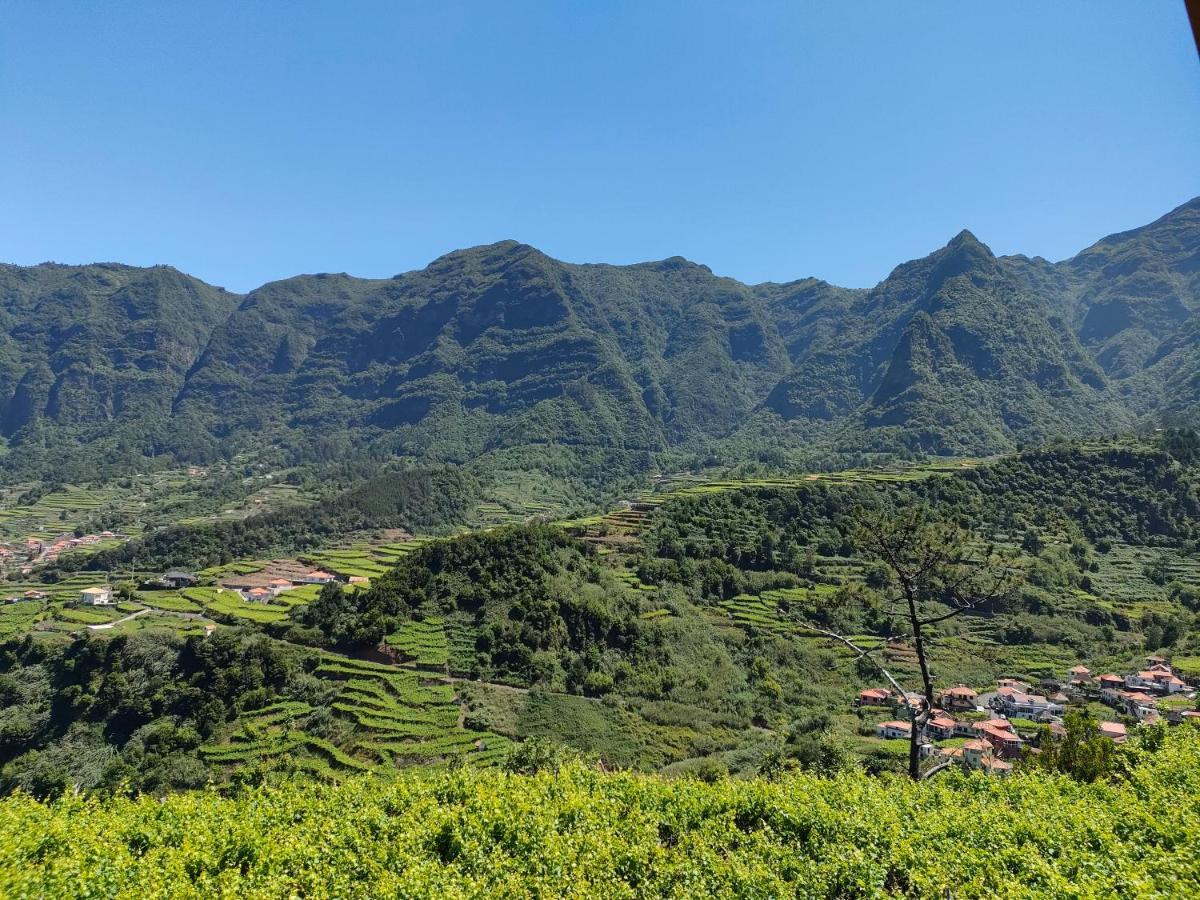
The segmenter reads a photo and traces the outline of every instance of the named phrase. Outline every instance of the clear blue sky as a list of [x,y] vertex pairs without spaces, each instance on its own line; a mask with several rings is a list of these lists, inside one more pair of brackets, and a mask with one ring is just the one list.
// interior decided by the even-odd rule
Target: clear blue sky
[[227,3],[31,2],[0,1],[0,260],[17,263],[114,261],[169,264],[236,291],[301,272],[338,271],[381,277],[418,267],[448,250],[512,237],[570,261],[632,262],[680,254],[747,281],[784,280],[813,274],[850,287],[874,284],[900,261],[927,253],[967,226],[998,252],[1067,257],[1105,234],[1145,223],[1200,192],[1200,68],[1181,2],[783,2]]

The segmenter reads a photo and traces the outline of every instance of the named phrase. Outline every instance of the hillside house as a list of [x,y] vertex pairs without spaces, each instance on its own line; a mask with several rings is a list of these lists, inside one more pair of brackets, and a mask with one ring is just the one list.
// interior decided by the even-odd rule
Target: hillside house
[[1143,691],[1148,690],[1168,694],[1178,693],[1187,689],[1187,685],[1172,672],[1169,667],[1162,665],[1156,665],[1155,667],[1137,672],[1126,676],[1124,683],[1128,689]]
[[1082,665],[1076,665],[1069,670],[1069,682],[1073,685],[1080,685],[1092,682],[1092,674],[1089,668]]
[[1023,692],[1011,687],[1000,687],[993,702],[993,707],[1002,711],[1007,715],[1031,719],[1037,721],[1062,714],[1063,710],[1061,703],[1056,703],[1048,698]]
[[859,692],[857,700],[857,705],[861,707],[875,707],[890,706],[892,694],[890,690],[885,688],[870,688]]
[[937,699],[943,709],[954,711],[967,711],[976,709],[977,692],[970,688],[960,684],[950,688],[945,689]]
[[978,720],[970,720],[958,719],[956,722],[952,737],[958,737],[975,738],[977,733],[974,727],[978,724]]
[[272,578],[268,584],[268,589],[275,595],[294,587],[293,581],[283,578]]
[[1013,758],[1020,755],[1024,740],[1012,730],[1011,723],[1003,719],[992,719],[975,724],[974,728],[979,739],[983,740],[990,744],[997,756],[1004,758]]
[[1012,769],[1012,764],[996,757],[993,746],[985,740],[974,740],[966,742],[961,749],[962,757],[965,766],[969,769],[983,771],[1002,776],[1009,774]]
[[1142,691],[1129,691],[1106,688],[1101,693],[1101,701],[1142,722],[1151,721],[1157,719],[1157,700],[1152,696]]
[[111,587],[107,586],[96,586],[83,589],[80,593],[79,601],[85,605],[96,606],[101,606],[114,605],[115,601]]
[[875,725],[875,732],[877,737],[885,739],[908,739],[911,735],[911,726],[909,722],[895,721],[887,721]]
[[275,595],[271,590],[261,587],[255,587],[245,591],[243,595],[247,601],[265,603],[269,602]]
[[333,575],[327,572],[320,570],[315,570],[296,578],[297,582],[305,584],[326,584],[336,582],[337,578]]
[[198,581],[198,577],[190,573],[177,570],[166,571],[161,577],[160,580],[162,584],[169,588],[180,589],[194,586]]
[[952,738],[954,735],[957,722],[954,718],[941,711],[937,711],[929,720],[926,727],[928,735],[935,739],[940,740]]
[[42,591],[36,590],[26,590],[22,596],[25,600],[38,601],[48,599],[48,594]]
[[999,678],[997,683],[999,688],[1010,688],[1023,693],[1028,693],[1032,689],[1030,684],[1021,680],[1009,677]]
[[1118,722],[1103,721],[1098,723],[1098,727],[1100,734],[1111,739],[1114,743],[1121,744],[1125,742],[1127,737],[1127,730],[1125,725]]

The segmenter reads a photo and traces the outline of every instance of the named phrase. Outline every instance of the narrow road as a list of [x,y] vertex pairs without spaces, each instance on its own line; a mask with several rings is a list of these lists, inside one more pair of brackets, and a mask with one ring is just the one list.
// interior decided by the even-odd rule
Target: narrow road
[[160,609],[151,607],[146,607],[124,617],[107,623],[88,625],[87,629],[94,631],[108,630],[116,626],[151,613],[171,616],[187,620],[193,620],[206,618],[203,614]]
[[96,631],[107,630],[119,625],[137,618],[152,611],[150,608],[144,608],[115,621],[87,626],[88,630]]

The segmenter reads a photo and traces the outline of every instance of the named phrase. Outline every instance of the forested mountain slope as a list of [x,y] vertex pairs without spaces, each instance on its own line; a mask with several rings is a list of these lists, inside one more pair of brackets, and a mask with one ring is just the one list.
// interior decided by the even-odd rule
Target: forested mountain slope
[[195,462],[268,448],[293,460],[318,460],[360,453],[461,463],[498,450],[547,445],[642,454],[726,445],[735,454],[766,443],[939,453],[992,452],[1053,437],[1105,433],[1161,419],[1184,423],[1197,409],[1197,311],[1200,306],[1200,198],[1139,229],[1108,237],[1066,262],[997,256],[966,230],[926,258],[904,263],[872,290],[845,290],[814,279],[750,287],[680,258],[629,266],[565,264],[512,240],[448,254],[422,270],[375,281],[340,275],[297,276],[237,297],[162,267],[144,270],[115,265],[0,267],[0,424],[8,445],[3,464],[10,474],[144,467],[148,454]]
[[96,454],[115,455],[131,466],[145,453],[163,452],[186,441],[198,453],[209,440],[205,428],[172,415],[172,405],[216,328],[234,310],[239,298],[165,266],[143,269],[120,265],[65,266],[45,264],[30,268],[0,265],[0,434],[18,449],[25,468],[53,465],[55,454],[75,454],[74,443],[97,443]]

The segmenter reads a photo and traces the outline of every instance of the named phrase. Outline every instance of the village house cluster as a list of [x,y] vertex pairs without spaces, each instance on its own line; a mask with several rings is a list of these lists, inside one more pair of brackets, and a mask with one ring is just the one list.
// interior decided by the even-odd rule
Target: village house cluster
[[[217,582],[217,590],[232,590],[249,602],[267,603],[283,592],[305,585],[321,585],[333,583],[365,584],[369,579],[357,576],[343,576],[312,567],[293,560],[277,560],[258,572],[246,575],[231,576]],[[143,590],[179,590],[198,585],[200,580],[196,574],[178,570],[170,570],[155,578],[143,582],[138,586]],[[82,605],[96,607],[115,606],[119,602],[116,591],[111,584],[98,584],[81,589],[74,601]],[[4,602],[39,601],[50,598],[46,591],[28,590],[23,593],[4,598]]]
[[[1123,675],[1108,673],[1096,676],[1081,664],[1070,669],[1065,680],[1046,679],[1036,688],[1015,678],[1001,678],[993,690],[982,694],[962,684],[945,689],[935,696],[935,707],[927,725],[921,750],[923,756],[939,756],[952,761],[961,761],[965,767],[1006,775],[1026,749],[1036,744],[1038,727],[1046,725],[1052,734],[1065,734],[1062,717],[1068,706],[1098,701],[1141,724],[1160,720],[1159,699],[1174,695],[1193,700],[1196,693],[1161,656],[1150,656],[1139,671]],[[869,688],[859,692],[855,705],[861,708],[889,709],[897,716],[875,725],[875,735],[882,739],[911,739],[913,713],[924,708],[924,697],[911,693],[900,695],[886,688]],[[1118,743],[1126,741],[1127,725],[1118,721],[1099,721],[1100,733]],[[1165,718],[1172,723],[1200,716],[1196,709],[1171,710]],[[964,738],[962,745],[938,747],[935,742]]]
[[35,566],[55,563],[64,551],[94,545],[104,540],[121,537],[113,531],[103,531],[98,533],[77,536],[68,534],[61,535],[51,540],[31,536],[22,541],[0,544],[0,570],[17,570],[23,575],[29,575]]
[[341,581],[337,575],[320,569],[314,569],[293,561],[277,561],[259,571],[250,574],[229,576],[219,581],[218,586],[223,589],[236,591],[247,601],[265,603],[269,602],[283,592],[304,585],[323,585]]

